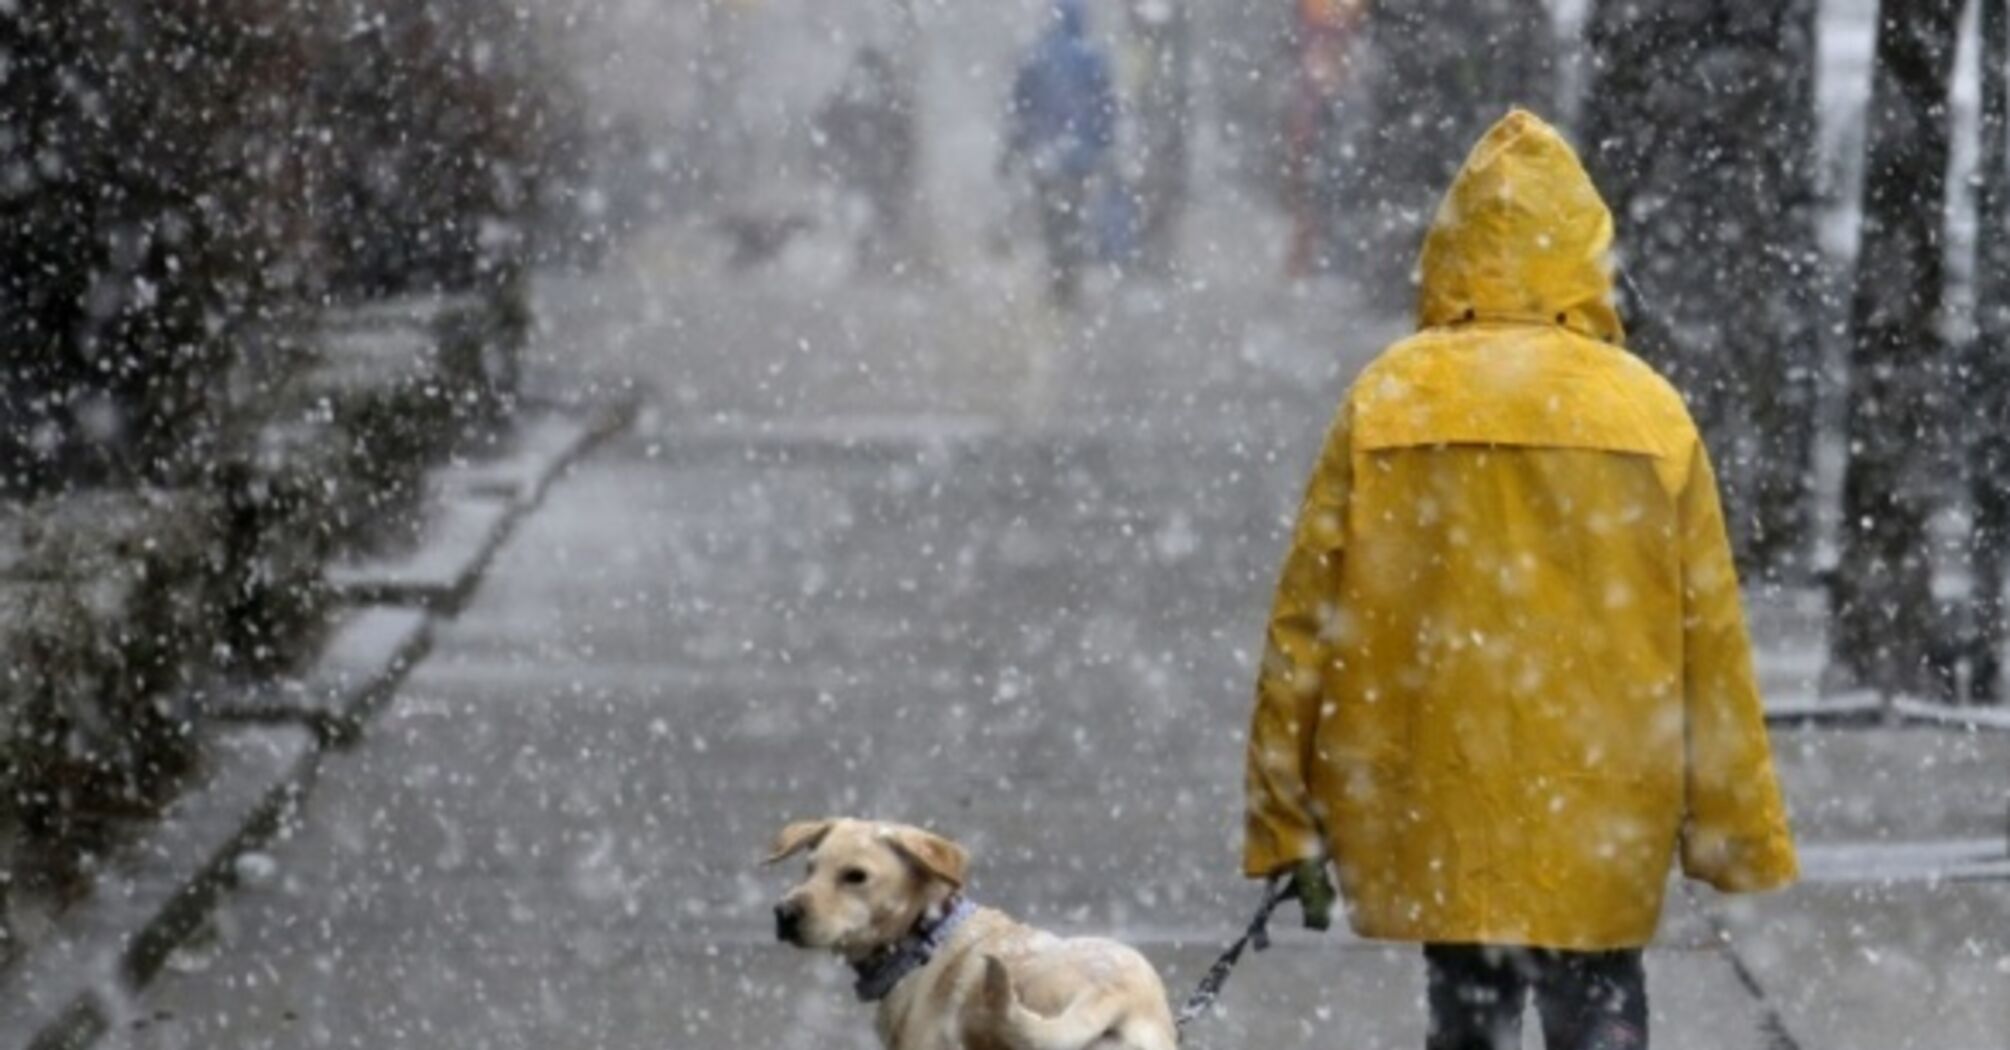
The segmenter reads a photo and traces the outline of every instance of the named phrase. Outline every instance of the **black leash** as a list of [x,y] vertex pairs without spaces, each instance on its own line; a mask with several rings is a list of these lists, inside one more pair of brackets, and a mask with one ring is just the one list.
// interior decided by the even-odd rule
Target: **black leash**
[[1253,945],[1256,951],[1261,952],[1269,946],[1268,923],[1275,910],[1285,901],[1297,897],[1296,883],[1281,876],[1272,879],[1266,886],[1264,898],[1244,933],[1226,949],[1202,979],[1198,987],[1180,1008],[1175,1019],[1176,1028],[1181,1034],[1195,1020],[1203,1016],[1212,1008],[1245,949]]

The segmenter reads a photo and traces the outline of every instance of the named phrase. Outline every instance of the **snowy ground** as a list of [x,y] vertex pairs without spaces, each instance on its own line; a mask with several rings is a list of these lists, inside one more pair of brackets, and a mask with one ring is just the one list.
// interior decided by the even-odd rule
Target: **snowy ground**
[[[275,874],[233,895],[209,944],[185,953],[111,1040],[116,1047],[869,1047],[870,1012],[851,1002],[841,966],[770,943],[769,905],[784,878],[753,864],[782,820],[842,811],[911,819],[952,832],[975,850],[975,894],[1044,925],[1117,933],[1142,945],[1183,995],[1253,901],[1234,873],[1250,664],[1288,513],[1340,385],[1402,323],[1331,286],[1294,290],[1225,275],[1269,273],[1247,216],[1217,212],[1196,233],[1220,244],[1219,278],[1185,290],[1121,289],[1082,325],[1049,315],[1011,268],[935,285],[849,288],[808,264],[733,283],[694,273],[678,237],[652,239],[603,279],[548,286],[547,372],[643,384],[652,403],[638,429],[578,468],[500,554],[488,580],[361,746],[330,761],[299,832],[273,852]],[[1921,730],[1803,730],[1775,737],[1813,877],[1802,889],[1736,905],[1680,893],[1649,963],[1659,1046],[1758,1049],[1772,1015],[1804,1046],[1994,1050],[2010,1019],[2010,882],[1939,878],[2003,843],[2010,735]],[[1248,961],[1199,1046],[1419,1046],[1421,978],[1414,950],[1287,932],[1274,952]],[[1721,946],[1725,928],[1761,989],[1756,996]]]

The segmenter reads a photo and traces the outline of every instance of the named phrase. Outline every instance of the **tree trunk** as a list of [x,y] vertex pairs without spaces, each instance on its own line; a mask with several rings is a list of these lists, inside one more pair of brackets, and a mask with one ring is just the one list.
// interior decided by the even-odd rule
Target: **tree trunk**
[[1943,301],[1943,246],[1949,141],[1948,96],[1956,49],[1959,0],[1915,0],[1884,4],[1879,15],[1862,206],[1862,223],[1850,313],[1850,383],[1841,557],[1832,592],[1832,658],[1861,683],[1884,693],[1922,695],[1941,689],[1944,660],[1935,643],[1944,627],[1931,595],[1931,556],[1927,526],[1946,467],[1947,359],[1939,324]]
[[1674,0],[1649,8],[1628,0],[1600,0],[1586,26],[1595,71],[1582,113],[1587,162],[1618,219],[1620,260],[1646,302],[1630,304],[1631,342],[1684,392],[1715,456],[1739,559],[1752,576],[1794,575],[1809,551],[1809,479],[1819,360],[1822,280],[1814,233],[1815,72],[1813,0]]
[[1336,269],[1358,277],[1381,298],[1407,303],[1414,294],[1415,265],[1426,228],[1447,185],[1478,136],[1516,104],[1553,118],[1557,96],[1556,27],[1545,0],[1412,0],[1402,3],[1371,4],[1366,26],[1372,54],[1366,86],[1372,110],[1365,142],[1353,154],[1352,169],[1339,173],[1337,198],[1351,211],[1341,221],[1348,228],[1335,247],[1348,254],[1334,261]]
[[1736,358],[1740,346],[1749,347],[1754,367],[1735,389],[1745,428],[1750,469],[1737,472],[1731,498],[1751,507],[1750,527],[1742,534],[1748,563],[1758,577],[1806,577],[1813,560],[1814,449],[1823,365],[1823,331],[1832,330],[1835,316],[1832,275],[1817,244],[1818,192],[1816,0],[1786,0],[1771,27],[1773,48],[1757,55],[1766,75],[1753,83],[1738,105],[1750,117],[1726,122],[1753,129],[1755,159],[1739,181],[1752,196],[1737,199],[1751,206],[1743,230],[1757,242],[1737,305],[1742,306],[1731,344]]
[[2010,553],[2010,414],[2010,155],[2010,90],[2006,90],[2006,62],[2010,62],[2010,18],[2006,18],[2006,0],[1980,0],[1980,80],[1981,118],[1978,162],[1977,229],[1975,271],[1975,339],[1961,381],[1981,410],[1972,422],[1969,447],[1969,489],[1974,518],[1970,552],[1974,583],[1968,657],[1971,698],[1983,701],[2000,701],[2002,693],[2000,654],[2005,637],[2004,568]]

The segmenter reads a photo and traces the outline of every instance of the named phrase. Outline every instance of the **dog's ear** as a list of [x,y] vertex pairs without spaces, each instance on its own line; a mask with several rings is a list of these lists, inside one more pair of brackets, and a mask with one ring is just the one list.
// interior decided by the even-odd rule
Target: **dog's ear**
[[762,863],[772,865],[804,850],[814,848],[829,832],[836,822],[833,818],[820,820],[791,822],[780,831],[771,844],[769,854]]
[[886,829],[884,836],[889,845],[906,859],[930,875],[947,883],[954,888],[961,889],[967,878],[968,854],[961,846],[945,838],[917,828],[902,826],[893,826]]

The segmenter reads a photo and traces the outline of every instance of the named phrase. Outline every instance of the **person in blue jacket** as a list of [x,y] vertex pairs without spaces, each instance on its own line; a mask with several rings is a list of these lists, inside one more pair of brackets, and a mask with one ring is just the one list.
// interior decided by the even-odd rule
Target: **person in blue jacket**
[[1089,36],[1083,0],[1055,0],[1047,29],[1031,48],[1016,74],[1008,115],[1004,168],[1023,167],[1038,199],[1042,237],[1048,259],[1050,290],[1056,302],[1069,307],[1077,300],[1081,271],[1089,253],[1089,205],[1091,185],[1113,146],[1116,130],[1116,108],[1109,59]]

